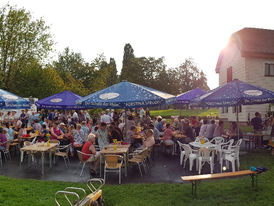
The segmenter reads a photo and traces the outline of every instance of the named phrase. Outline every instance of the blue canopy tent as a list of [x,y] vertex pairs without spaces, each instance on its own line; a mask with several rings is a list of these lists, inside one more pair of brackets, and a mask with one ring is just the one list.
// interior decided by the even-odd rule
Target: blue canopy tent
[[58,93],[51,96],[47,97],[43,99],[38,100],[35,104],[39,109],[48,109],[67,110],[74,110],[85,109],[85,107],[78,105],[75,104],[75,101],[80,99],[82,97],[67,90],[63,91],[65,92]]
[[[205,94],[193,100],[194,101],[190,104],[194,106],[211,107],[222,107],[233,106],[248,105],[261,104],[270,103],[274,103],[274,92],[242,81],[236,79],[226,84],[208,92]],[[236,107],[236,114],[237,124],[239,120],[238,115],[238,107]]]
[[76,103],[82,106],[89,108],[110,108],[114,109],[123,108],[132,108],[145,107],[156,106],[168,103],[173,103],[175,100],[175,96],[166,93],[147,87],[125,81],[113,85],[109,87],[91,94],[77,101]]
[[27,100],[23,98],[13,94],[7,91],[0,89],[0,109],[10,110],[15,109],[29,109],[30,107],[30,102]]
[[192,105],[195,105],[207,107],[225,107],[229,106],[250,105],[258,104],[273,103],[274,101],[274,92],[254,85],[240,81],[236,79],[226,84],[208,92],[205,94],[193,100]]
[[176,103],[179,104],[190,104],[192,100],[200,96],[201,96],[207,92],[199,88],[196,88],[194,89],[181,94],[176,97]]

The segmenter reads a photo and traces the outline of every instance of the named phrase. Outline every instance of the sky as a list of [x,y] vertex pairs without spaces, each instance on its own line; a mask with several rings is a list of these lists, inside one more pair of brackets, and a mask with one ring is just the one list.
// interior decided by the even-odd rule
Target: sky
[[18,8],[24,7],[26,10],[30,11],[34,18],[38,18],[42,17],[50,28],[51,33],[56,43],[55,48],[54,58],[67,47],[76,52],[80,52],[86,61],[91,61],[99,54],[104,53],[107,59],[111,57],[115,58],[117,67],[119,73],[121,69],[123,54],[123,48],[126,43],[130,43],[134,50],[135,57],[148,56],[156,57],[156,58],[164,56],[167,67],[176,67],[183,63],[186,58],[192,58],[197,65],[199,69],[203,70],[207,77],[209,87],[212,89],[219,85],[218,74],[214,73],[219,53],[223,49],[227,43],[231,34],[245,27],[252,27],[270,29],[274,29],[273,12],[274,1],[270,0],[230,0],[228,1],[222,0],[128,0],[34,0],[0,0],[0,7],[6,4],[17,5]]

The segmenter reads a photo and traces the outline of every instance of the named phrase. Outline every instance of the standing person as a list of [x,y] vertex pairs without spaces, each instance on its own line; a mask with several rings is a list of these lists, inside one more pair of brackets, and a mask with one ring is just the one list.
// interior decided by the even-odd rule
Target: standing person
[[84,133],[81,129],[81,125],[79,124],[78,124],[77,123],[76,128],[73,132],[73,136],[74,144],[75,147],[80,148],[83,146],[84,140]]
[[85,121],[86,121],[86,117],[83,113],[81,109],[78,113],[79,123]]
[[150,111],[148,107],[146,109],[146,116],[150,116]]
[[107,124],[105,122],[101,122],[100,127],[97,131],[96,134],[97,140],[98,138],[98,142],[100,149],[100,150],[104,149],[105,146],[109,145],[108,135]]
[[210,140],[213,138],[213,134],[215,130],[216,126],[215,121],[213,118],[210,122],[210,124],[208,125],[204,136]]
[[110,124],[112,120],[111,116],[106,114],[105,112],[102,112],[102,115],[100,119],[101,123],[104,122],[107,124]]
[[77,123],[79,118],[78,117],[78,113],[74,110],[72,110],[72,121],[76,123],[76,121]]
[[[262,134],[263,124],[263,122],[261,116],[259,112],[257,112],[256,111],[255,116],[253,119],[252,117],[251,124],[253,126],[254,134]],[[262,147],[262,137],[258,137],[257,139],[257,143],[259,147]]]
[[84,133],[85,140],[86,142],[87,138],[91,131],[90,130],[87,126],[86,123],[86,121],[82,121],[81,124],[81,129]]
[[203,122],[203,124],[202,124],[200,129],[199,136],[205,136],[208,125],[208,123],[207,119],[204,119]]
[[142,108],[141,108],[139,113],[140,119],[141,123],[142,122],[145,116],[145,110]]

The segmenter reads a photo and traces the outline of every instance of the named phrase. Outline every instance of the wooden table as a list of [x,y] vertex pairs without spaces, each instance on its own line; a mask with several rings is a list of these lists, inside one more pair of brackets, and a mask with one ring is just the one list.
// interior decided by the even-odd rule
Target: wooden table
[[102,150],[100,152],[100,177],[101,175],[101,171],[102,155],[113,154],[119,155],[123,155],[124,156],[125,170],[125,176],[127,176],[127,161],[128,153],[130,146],[130,144],[124,145],[117,145],[117,147],[115,151],[113,147],[115,145],[111,144],[107,146]]
[[189,145],[190,145],[197,148],[205,148],[206,147],[211,148],[215,148],[216,145],[209,142],[205,142],[204,144],[201,144],[200,140],[199,142],[193,141],[195,142],[190,142]]
[[24,151],[37,152],[41,152],[42,168],[42,175],[44,175],[44,166],[45,152],[49,151],[50,169],[52,166],[52,161],[51,163],[52,155],[52,149],[58,146],[58,143],[50,143],[49,147],[48,145],[47,147],[47,143],[37,143],[32,145],[26,146],[20,149],[22,152],[21,151],[20,166],[23,159],[23,155],[22,157]]

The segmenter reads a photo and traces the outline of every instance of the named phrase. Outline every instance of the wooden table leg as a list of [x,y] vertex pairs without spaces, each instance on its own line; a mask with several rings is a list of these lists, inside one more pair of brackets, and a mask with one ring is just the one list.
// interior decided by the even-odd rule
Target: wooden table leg
[[127,178],[127,153],[124,154],[125,170],[125,175]]
[[99,167],[100,173],[100,177],[102,177],[102,176],[101,172],[102,174],[101,169],[102,171],[101,167],[102,159],[102,154],[100,154],[99,160],[100,158],[100,162],[99,165],[100,163]]
[[49,152],[49,156],[50,168],[52,168],[52,151],[50,150]]
[[42,166],[42,175],[44,175],[44,152],[41,152],[41,158],[42,164],[41,162]]

